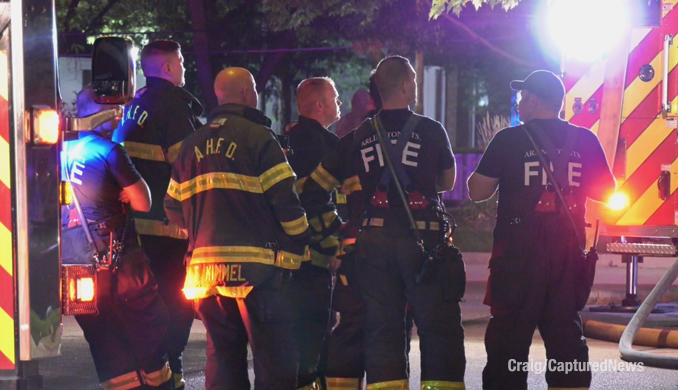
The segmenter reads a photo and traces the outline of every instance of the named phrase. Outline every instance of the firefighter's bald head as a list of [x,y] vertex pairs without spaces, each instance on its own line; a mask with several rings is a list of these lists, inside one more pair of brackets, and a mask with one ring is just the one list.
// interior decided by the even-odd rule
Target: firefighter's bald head
[[252,74],[247,69],[236,67],[231,67],[223,70],[217,75],[214,86],[215,93],[217,97],[219,105],[230,104],[239,104],[255,108],[257,107],[258,95],[256,88],[256,83]]

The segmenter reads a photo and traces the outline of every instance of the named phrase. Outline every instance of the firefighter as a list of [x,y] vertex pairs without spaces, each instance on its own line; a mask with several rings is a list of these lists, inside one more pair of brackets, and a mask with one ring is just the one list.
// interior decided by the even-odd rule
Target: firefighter
[[143,249],[150,260],[151,267],[158,280],[160,294],[170,310],[170,331],[166,340],[170,364],[175,380],[175,388],[183,389],[185,385],[182,356],[190,334],[191,325],[195,317],[191,302],[184,298],[181,290],[185,276],[184,260],[188,245],[185,234],[173,224],[167,222],[162,203],[170,180],[171,165],[176,158],[182,141],[200,125],[198,117],[203,112],[203,108],[196,98],[181,87],[185,84],[183,60],[179,44],[173,41],[154,41],[145,46],[141,53],[141,65],[148,85],[138,91],[132,103],[126,107],[124,118],[114,136],[114,141],[123,143],[139,172],[149,185],[153,201],[152,209],[148,213],[135,212],[136,226]]
[[[76,315],[76,319],[81,327],[88,342],[100,382],[105,389],[172,389],[171,371],[165,358],[161,343],[168,330],[168,310],[157,292],[157,284],[148,266],[148,261],[137,242],[132,218],[126,211],[125,202],[134,210],[145,211],[150,210],[151,202],[149,187],[134,167],[128,155],[122,147],[109,140],[113,127],[108,123],[91,132],[80,133],[80,140],[67,142],[67,167],[74,194],[80,202],[83,214],[87,220],[98,251],[108,252],[108,243],[115,239],[123,245],[113,278],[117,286],[114,298],[101,287],[97,292],[99,315]],[[94,92],[90,86],[79,93],[77,100],[77,107],[79,116],[89,116],[109,107],[94,103]],[[128,296],[122,287],[131,280],[135,287]],[[68,222],[73,229],[77,228],[82,222],[77,216]],[[65,243],[70,247],[88,247],[88,240],[78,243]]]
[[[462,275],[452,273],[445,262],[436,263],[436,269],[430,269],[426,282],[418,283],[414,279],[423,262],[422,250],[411,230],[405,207],[411,208],[427,249],[439,244],[443,226],[436,211],[440,207],[437,192],[452,189],[455,179],[455,162],[446,132],[440,123],[411,112],[408,107],[416,102],[415,72],[407,59],[399,56],[391,56],[381,61],[376,69],[375,80],[382,99],[383,109],[372,120],[364,122],[357,130],[342,138],[334,153],[330,153],[315,170],[305,184],[301,196],[310,216],[322,211],[329,199],[327,193],[337,187],[341,181],[356,181],[363,190],[363,218],[348,222],[354,227],[362,225],[356,244],[357,279],[366,310],[364,327],[367,380],[367,389],[408,389],[406,345],[406,302],[410,302],[419,333],[422,357],[422,389],[464,388],[465,361],[459,302],[461,296],[451,291]],[[393,161],[396,170],[406,172],[400,180],[409,180],[402,185],[408,190],[409,204],[404,206],[385,166],[375,127],[379,128],[383,137],[396,142]]]
[[[511,88],[521,91],[519,109],[522,125],[501,130],[489,144],[476,170],[468,180],[469,196],[474,201],[484,201],[500,190],[487,294],[484,302],[490,306],[492,315],[486,331],[485,342],[488,359],[483,374],[483,389],[527,389],[527,371],[510,370],[509,361],[528,362],[528,354],[534,331],[538,327],[546,349],[547,358],[559,362],[588,362],[588,351],[578,311],[584,305],[576,299],[579,280],[584,279],[579,273],[585,236],[585,199],[602,200],[615,189],[615,181],[600,143],[595,134],[587,129],[574,126],[558,118],[566,90],[556,74],[546,71],[535,71],[523,81],[512,81]],[[572,372],[548,371],[545,378],[550,388],[588,388],[591,381],[590,370]],[[571,222],[552,184],[541,167],[538,154],[526,132],[527,129],[554,169],[554,175],[573,218]]]
[[226,68],[219,73],[215,82],[215,92],[220,105],[210,113],[208,123],[185,140],[172,171],[172,176],[165,200],[165,209],[171,222],[188,231],[190,253],[184,290],[187,298],[194,298],[196,310],[207,331],[207,363],[205,372],[207,389],[250,390],[248,375],[247,344],[249,340],[254,360],[255,390],[296,390],[298,357],[293,332],[295,299],[290,283],[291,274],[308,258],[308,222],[294,189],[295,175],[288,163],[264,113],[256,109],[258,97],[253,76],[244,68]]
[[[320,355],[329,324],[332,288],[332,276],[328,267],[335,271],[337,260],[335,255],[338,248],[338,240],[331,236],[321,243],[311,248],[311,260],[302,264],[300,271],[295,277],[294,284],[297,290],[298,300],[298,317],[296,321],[296,337],[299,353],[298,388],[303,389],[320,389],[321,384],[317,374]],[[336,147],[339,138],[327,129],[339,119],[341,103],[333,79],[323,77],[303,80],[298,86],[296,99],[299,115],[298,121],[288,130],[289,146],[293,152],[287,159],[298,178],[296,185],[299,190],[324,156]]]
[[[365,373],[363,324],[365,319],[363,302],[356,287],[353,271],[355,267],[355,257],[353,252],[355,239],[349,238],[343,241],[340,247],[341,259],[337,259],[335,283],[332,296],[332,309],[338,316],[338,321],[332,324],[332,328],[326,344],[325,362],[324,367],[326,390],[362,390],[362,384]],[[352,112],[364,114],[359,120],[358,126],[366,119],[373,117],[381,108],[381,101],[372,73],[368,85],[369,91],[366,103],[360,99],[356,100],[356,94],[352,102]],[[353,188],[347,197],[345,188],[341,191],[348,202],[348,208],[342,209],[343,197],[339,196],[336,203],[338,213],[342,219],[361,220],[362,206],[362,192]],[[360,226],[350,229],[348,223],[344,228],[347,237],[355,237]],[[364,104],[364,107],[356,107],[355,104]],[[349,235],[348,230],[355,230]],[[349,130],[355,131],[355,127]]]

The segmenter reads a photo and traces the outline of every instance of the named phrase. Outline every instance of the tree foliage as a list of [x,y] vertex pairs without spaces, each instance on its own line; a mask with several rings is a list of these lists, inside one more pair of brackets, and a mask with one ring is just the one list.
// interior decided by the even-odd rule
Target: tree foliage
[[432,0],[432,3],[429,15],[430,19],[436,19],[445,12],[449,12],[451,11],[458,16],[467,3],[472,3],[475,7],[477,11],[483,4],[488,4],[492,7],[499,5],[505,10],[513,9],[521,0]]
[[[362,84],[358,81],[386,54],[399,54],[411,57],[416,50],[424,50],[427,65],[455,66],[463,72],[496,66],[497,62],[476,37],[445,18],[430,19],[431,12],[437,10],[458,12],[465,3],[514,6],[519,0],[406,0],[89,0],[57,0],[60,55],[88,54],[93,37],[104,34],[128,36],[139,47],[155,39],[172,39],[181,43],[187,69],[187,88],[211,108],[216,104],[212,84],[217,72],[228,66],[243,66],[254,74],[258,87],[265,93],[272,92],[264,89],[269,80],[276,78],[286,91],[291,91],[301,79],[312,76],[341,75],[348,80],[344,90],[351,92]],[[507,17],[514,12],[493,11],[488,7],[483,7],[477,12],[467,12],[454,19],[492,42],[526,31],[525,17]],[[519,44],[522,38],[500,41],[501,50],[506,50],[521,58],[535,56]],[[515,65],[505,60],[493,73],[515,75]],[[474,83],[481,78],[476,73],[462,82]],[[350,95],[341,95],[344,101],[350,100]],[[522,0],[521,4],[537,0]]]

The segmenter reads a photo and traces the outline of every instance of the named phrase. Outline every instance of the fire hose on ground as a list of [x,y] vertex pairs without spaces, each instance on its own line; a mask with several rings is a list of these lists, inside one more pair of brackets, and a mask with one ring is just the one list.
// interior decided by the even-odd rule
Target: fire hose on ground
[[590,320],[585,323],[585,335],[592,338],[615,342],[619,341],[619,349],[623,360],[631,362],[641,362],[648,366],[672,369],[678,369],[678,357],[658,355],[647,352],[634,350],[632,344],[658,348],[678,348],[678,331],[671,330],[640,328],[664,294],[678,277],[678,259],[676,262],[671,266],[641,305],[630,321],[628,326],[609,324]]

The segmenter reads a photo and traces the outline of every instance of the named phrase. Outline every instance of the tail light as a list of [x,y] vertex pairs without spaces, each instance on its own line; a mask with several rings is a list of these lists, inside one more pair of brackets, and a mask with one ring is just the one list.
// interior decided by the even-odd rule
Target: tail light
[[32,126],[32,135],[33,143],[37,145],[52,145],[56,144],[59,138],[59,123],[60,121],[58,113],[53,109],[46,107],[37,106],[32,108],[31,122]]
[[67,265],[62,267],[62,311],[63,315],[94,315],[98,314],[96,289],[97,283],[97,272],[95,266],[85,265]]

